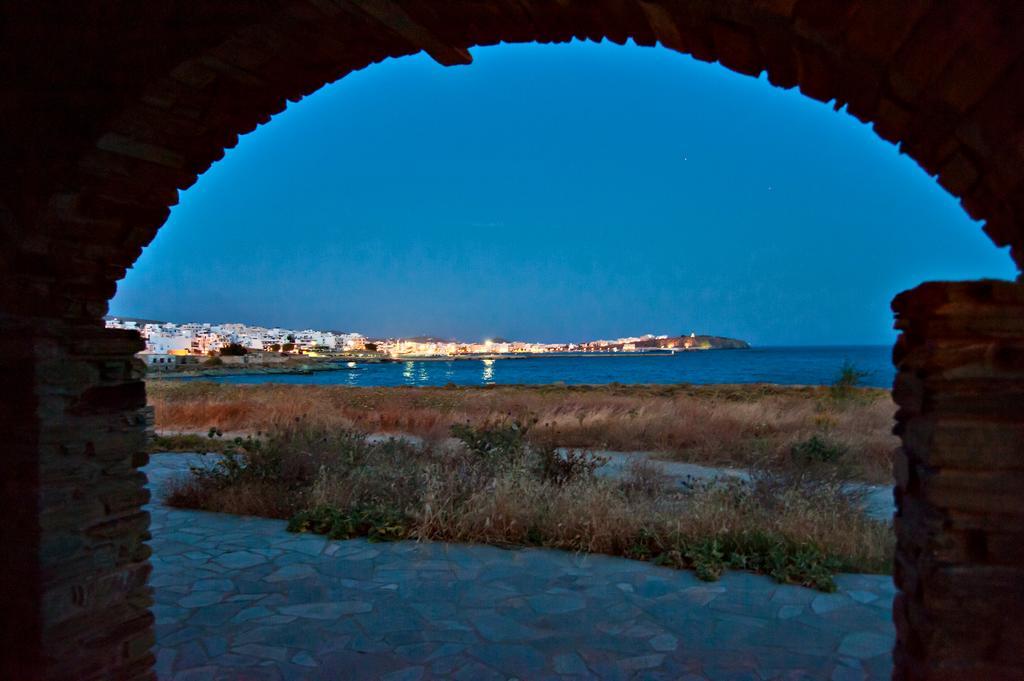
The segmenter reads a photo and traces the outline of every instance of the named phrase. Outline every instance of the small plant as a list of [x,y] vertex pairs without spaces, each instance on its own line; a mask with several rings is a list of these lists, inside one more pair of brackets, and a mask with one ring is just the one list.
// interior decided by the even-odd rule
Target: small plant
[[506,423],[476,427],[466,424],[456,424],[451,427],[451,435],[460,440],[471,454],[490,463],[504,463],[522,459],[527,449],[526,436],[531,424],[516,420]]
[[593,478],[596,470],[607,463],[608,458],[594,455],[588,452],[577,450],[570,450],[563,453],[553,447],[543,447],[535,450],[536,461],[535,468],[537,475],[541,479],[559,486],[565,485],[569,483]]
[[827,439],[816,434],[807,440],[795,444],[791,449],[791,458],[794,463],[801,466],[838,463],[846,454],[848,450],[841,444]]
[[406,538],[409,534],[409,520],[405,515],[396,509],[385,507],[369,507],[348,509],[344,511],[332,507],[322,506],[306,511],[300,511],[289,520],[287,531],[296,533],[309,532],[326,535],[331,539],[346,539],[363,536],[367,537],[369,541],[394,541]]
[[232,450],[228,450],[211,466],[190,466],[190,471],[194,478],[201,483],[210,485],[215,489],[224,489],[241,481],[250,470],[244,455]]
[[658,554],[659,543],[659,538],[655,533],[644,527],[643,526],[634,538],[632,543],[624,552],[624,556],[637,560],[650,560]]
[[687,549],[684,555],[692,566],[698,578],[705,581],[717,581],[726,567],[726,555],[719,542],[718,538],[709,538],[696,543]]
[[844,401],[849,399],[854,393],[856,388],[860,386],[862,380],[871,374],[869,372],[858,370],[854,364],[847,359],[841,366],[839,374],[832,384],[830,389],[830,393],[833,399],[837,401]]
[[636,495],[644,497],[654,498],[664,493],[670,487],[670,479],[661,468],[643,458],[637,458],[630,460],[626,470],[626,474],[621,484],[622,489],[629,495]]

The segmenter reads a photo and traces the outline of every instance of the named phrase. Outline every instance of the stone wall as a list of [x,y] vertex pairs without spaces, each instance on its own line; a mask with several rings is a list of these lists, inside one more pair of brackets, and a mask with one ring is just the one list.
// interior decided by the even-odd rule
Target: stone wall
[[901,334],[893,354],[898,370],[893,393],[899,407],[896,431],[904,440],[896,462],[898,550],[895,579],[900,590],[893,609],[898,631],[897,678],[959,681],[965,679],[1008,680],[1024,678],[1024,500],[1024,284],[984,281],[925,284],[900,295],[892,302]]
[[136,468],[146,462],[147,415],[141,363],[132,354],[143,347],[137,332],[37,324],[27,327],[1,329],[5,390],[18,401],[12,413],[18,422],[4,424],[17,434],[13,451],[6,450],[2,460],[4,485],[3,503],[5,560],[3,654],[0,677],[8,679],[151,679],[151,647],[154,640],[151,591],[145,583],[149,574],[148,515],[139,508],[149,499],[144,477]]
[[[1,459],[5,545],[14,547],[2,586],[13,596],[3,612],[3,678],[133,678],[147,675],[150,624],[142,482],[144,388],[130,354],[139,348],[136,336],[103,330],[102,317],[120,279],[161,227],[180,194],[244,134],[323,85],[381,60],[424,51],[445,66],[472,61],[467,48],[507,41],[564,42],[575,38],[662,45],[752,76],[765,72],[771,82],[850,112],[914,159],[980,221],[991,238],[1024,264],[1024,5],[1018,0],[530,0],[220,0],[216,2],[99,0],[59,3],[11,0],[0,23],[1,60],[0,207],[0,364],[13,404],[0,418],[12,449]],[[983,621],[1011,589],[1013,532],[996,506],[1013,500],[1015,476],[1006,472],[1022,419],[1008,398],[1023,379],[1010,368],[1017,351],[992,336],[992,324],[1014,325],[1020,310],[993,297],[990,314],[972,316],[939,295],[1011,296],[1018,288],[994,285],[987,288],[925,287],[896,300],[904,335],[899,351],[901,423],[907,442],[901,484],[900,665],[907,678],[978,661],[1005,670],[1018,628],[988,636],[952,636],[966,618],[950,603],[977,605]],[[954,443],[972,442],[973,459]]]

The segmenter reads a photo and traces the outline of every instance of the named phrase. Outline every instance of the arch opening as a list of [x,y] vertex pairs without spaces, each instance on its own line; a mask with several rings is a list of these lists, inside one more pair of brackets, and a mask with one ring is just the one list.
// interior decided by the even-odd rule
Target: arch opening
[[[143,678],[147,673],[146,552],[136,473],[141,433],[142,383],[128,356],[138,344],[130,334],[103,333],[98,324],[118,280],[153,236],[182,189],[245,132],[293,99],[367,63],[424,49],[442,63],[465,62],[465,46],[531,38],[557,41],[579,36],[662,44],[749,74],[767,69],[771,80],[819,99],[840,101],[938,177],[999,245],[1009,245],[1018,264],[1022,261],[1018,195],[1024,169],[1015,140],[1020,140],[1021,18],[1008,2],[974,10],[925,3],[897,10],[868,3],[764,3],[745,8],[643,2],[541,7],[496,3],[451,3],[442,8],[378,3],[370,10],[340,2],[254,8],[252,13],[197,14],[190,23],[167,23],[163,11],[142,17],[113,13],[91,44],[58,53],[41,70],[64,100],[77,91],[77,124],[24,79],[40,75],[34,69],[12,80],[18,97],[7,134],[14,162],[5,173],[3,227],[13,246],[4,256],[3,331],[12,348],[15,387],[32,406],[15,456],[28,462],[21,480],[42,506],[72,497],[75,484],[55,473],[56,453],[95,489],[124,490],[129,501],[54,522],[45,509],[15,537],[26,548],[62,537],[91,537],[69,555],[26,552],[12,575],[36,601],[54,604],[45,613],[26,604],[21,635],[6,642],[14,669],[39,669],[57,679],[74,665]],[[1019,393],[1019,284],[929,285],[896,300],[903,338],[895,356],[901,368],[895,395],[902,406],[903,464],[897,466],[902,508],[897,673],[905,678],[940,678],[950,669],[1011,677],[1019,661],[1010,650],[1016,629],[992,608],[994,592],[980,593],[990,638],[958,625],[949,600],[972,591],[964,575],[996,577],[1006,601],[1019,596],[1015,558],[997,548],[1015,535],[994,506],[974,503],[968,489],[990,501],[1013,499],[1014,491],[989,489],[984,472],[1005,467],[1022,417],[1010,398]],[[15,24],[13,54],[29,53],[54,27],[30,21]],[[84,612],[97,615],[110,635],[92,646],[72,622]],[[95,535],[98,527],[120,527],[112,541],[117,558],[83,577],[77,567],[99,561],[112,543]],[[109,74],[87,92],[72,85],[99,63]],[[984,453],[981,472],[962,456],[963,442],[976,443]],[[158,42],[168,45],[133,65],[134,55]],[[120,462],[117,473],[101,472],[96,457]],[[943,394],[977,408],[952,409]],[[97,586],[106,580],[120,584],[113,592]],[[84,510],[94,498],[89,491],[79,500]]]

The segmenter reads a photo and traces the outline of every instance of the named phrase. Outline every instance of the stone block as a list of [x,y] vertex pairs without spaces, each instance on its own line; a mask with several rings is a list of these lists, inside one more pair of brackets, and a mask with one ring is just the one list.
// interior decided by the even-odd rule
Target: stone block
[[732,70],[749,75],[757,76],[765,69],[764,61],[760,54],[756,40],[750,33],[737,26],[720,22],[715,22],[712,27],[712,33],[715,50],[721,63]]
[[925,499],[939,508],[952,509],[968,512],[993,513],[1015,516],[1024,516],[1024,471],[1005,470],[1001,471],[943,469],[923,480],[922,491]]
[[946,160],[939,173],[938,183],[953,195],[966,195],[978,180],[979,176],[979,171],[975,163],[966,156],[962,151],[958,151]]

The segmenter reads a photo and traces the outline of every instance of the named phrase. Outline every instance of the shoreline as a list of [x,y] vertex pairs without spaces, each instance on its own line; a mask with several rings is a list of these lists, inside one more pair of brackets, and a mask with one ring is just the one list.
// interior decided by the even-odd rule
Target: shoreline
[[666,357],[678,354],[716,350],[741,350],[750,348],[709,348],[705,349],[680,349],[676,350],[662,349],[647,351],[608,352],[561,352],[539,353],[520,353],[498,354],[500,353],[449,356],[427,355],[406,355],[399,357],[389,358],[389,361],[401,363],[412,361],[452,361],[513,360],[533,359],[542,358],[580,358],[603,357],[642,357],[649,356]]
[[221,377],[245,375],[307,375],[315,373],[335,371],[357,371],[360,364],[372,364],[428,362],[453,362],[476,361],[521,360],[543,358],[586,358],[609,357],[634,358],[641,357],[671,357],[678,354],[724,350],[745,350],[751,348],[707,348],[701,349],[658,350],[631,352],[583,352],[492,354],[465,356],[412,356],[369,358],[312,360],[309,364],[303,364],[299,366],[245,365],[227,368],[223,367],[200,368],[180,371],[147,373],[146,380],[154,380],[205,377]]

